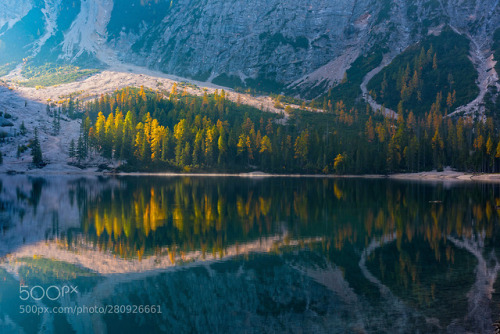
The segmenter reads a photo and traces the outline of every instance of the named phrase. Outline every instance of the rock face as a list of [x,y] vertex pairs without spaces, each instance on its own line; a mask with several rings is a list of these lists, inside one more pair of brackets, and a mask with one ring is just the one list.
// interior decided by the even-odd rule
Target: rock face
[[[354,24],[358,18],[367,15],[368,1],[338,1],[315,0],[299,3],[258,0],[258,1],[241,0],[235,1],[182,0],[176,3],[164,20],[140,36],[134,45],[137,55],[133,59],[142,59],[147,65],[169,72],[213,78],[222,73],[238,76],[243,79],[261,77],[282,82],[287,82],[307,74],[342,54],[346,47],[358,42],[359,32],[368,26],[356,28]],[[121,39],[134,40],[124,34],[111,39],[118,45],[127,45]]]
[[[42,62],[56,59],[73,62],[95,60],[111,65],[117,61],[131,62],[173,74],[205,80],[221,79],[220,75],[232,83],[250,79],[286,85],[305,86],[326,80],[331,85],[340,80],[346,68],[360,55],[378,47],[394,52],[399,52],[429,33],[436,32],[445,24],[449,24],[461,33],[469,37],[487,57],[494,30],[500,26],[500,8],[497,0],[306,0],[291,2],[268,0],[130,0],[123,1],[103,0],[76,0],[72,2],[48,0],[4,0],[0,5],[0,49],[5,54],[0,57],[0,63],[19,61],[21,57],[32,56]],[[33,37],[21,39],[25,47],[10,58],[8,45],[16,40],[11,32],[26,33]]]
[[30,11],[32,7],[32,4],[30,0],[21,0],[19,1],[9,1],[0,3],[0,31],[7,30],[5,29],[10,28]]

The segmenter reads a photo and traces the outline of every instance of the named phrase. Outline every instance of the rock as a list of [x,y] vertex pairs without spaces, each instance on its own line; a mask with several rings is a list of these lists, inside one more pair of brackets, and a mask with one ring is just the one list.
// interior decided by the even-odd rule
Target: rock
[[[48,54],[70,62],[78,61],[85,64],[114,64],[120,60],[203,81],[216,79],[222,75],[234,82],[255,78],[260,86],[281,87],[294,83],[299,88],[304,81],[309,88],[315,85],[307,80],[328,81],[325,89],[338,80],[358,54],[362,55],[376,47],[400,52],[429,33],[435,33],[447,22],[488,50],[491,45],[493,33],[500,25],[500,8],[497,0],[446,1],[424,0],[312,0],[300,3],[275,0],[200,0],[152,1],[130,0],[123,2],[108,0],[80,1],[80,6],[69,10],[65,1],[40,0],[4,0],[0,6],[0,32],[7,30],[0,37],[0,42],[14,28],[13,22],[29,23],[28,10],[39,15],[41,37],[37,43],[30,40],[25,46],[26,54],[44,57]],[[56,20],[63,15],[68,22],[61,29]],[[343,68],[331,70],[330,62]],[[306,77],[319,69],[325,72]],[[51,14],[43,17],[42,12]]]

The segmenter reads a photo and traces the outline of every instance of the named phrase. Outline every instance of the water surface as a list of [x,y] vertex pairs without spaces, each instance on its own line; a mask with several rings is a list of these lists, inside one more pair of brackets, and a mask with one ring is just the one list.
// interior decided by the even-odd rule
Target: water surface
[[[170,333],[416,333],[493,332],[492,325],[500,316],[497,274],[499,269],[498,254],[500,186],[481,183],[423,183],[383,180],[312,178],[124,177],[117,178],[61,176],[43,178],[19,175],[1,177],[0,208],[0,325],[3,333],[92,333]],[[78,286],[78,292],[50,300],[39,292],[52,287]],[[71,313],[67,309],[116,307],[112,313]],[[67,308],[65,313],[26,314],[21,308],[49,310],[59,306]],[[37,287],[27,301],[21,300],[20,287]],[[155,312],[131,312],[141,306],[155,306]]]

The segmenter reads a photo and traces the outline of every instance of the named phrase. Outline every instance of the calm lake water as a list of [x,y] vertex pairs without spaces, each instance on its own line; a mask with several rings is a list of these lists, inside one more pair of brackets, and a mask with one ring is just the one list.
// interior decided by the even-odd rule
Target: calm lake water
[[488,333],[494,331],[493,323],[500,319],[500,286],[497,277],[500,254],[500,185],[477,183],[438,184],[381,180],[303,178],[159,177],[80,178],[72,176],[37,177],[19,175],[0,177],[0,333],[309,333]]

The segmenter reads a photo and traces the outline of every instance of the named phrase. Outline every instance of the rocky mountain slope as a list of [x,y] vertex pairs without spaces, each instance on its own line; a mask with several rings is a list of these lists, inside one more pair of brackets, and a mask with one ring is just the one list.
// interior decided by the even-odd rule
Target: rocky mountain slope
[[282,90],[287,87],[299,92],[321,84],[323,91],[341,80],[346,70],[357,57],[375,49],[381,49],[392,58],[399,53],[428,34],[439,32],[446,23],[469,38],[477,59],[488,60],[494,31],[500,24],[500,8],[497,0],[368,0],[346,1],[309,0],[297,3],[275,1],[250,0],[130,0],[118,2],[111,0],[75,0],[71,1],[51,0],[5,0],[0,5],[0,64],[20,62],[22,58],[30,57],[37,62],[56,61],[77,62],[89,65],[111,65],[119,61],[133,63],[169,73],[230,86],[247,86],[262,90]]

